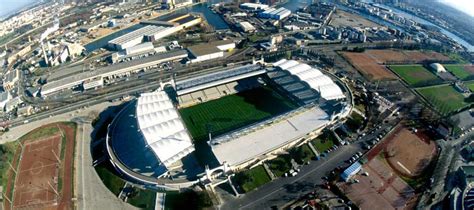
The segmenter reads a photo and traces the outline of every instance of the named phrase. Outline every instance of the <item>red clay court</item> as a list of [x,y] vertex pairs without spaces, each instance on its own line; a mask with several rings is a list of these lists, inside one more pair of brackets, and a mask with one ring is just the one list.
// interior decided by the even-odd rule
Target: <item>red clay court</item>
[[59,135],[49,137],[24,144],[24,148],[21,162],[19,167],[14,190],[14,208],[32,208],[41,204],[54,204],[58,202],[58,197],[55,193],[58,189],[59,163],[55,155],[60,156],[61,136]]
[[398,173],[408,177],[415,177],[420,175],[425,170],[437,153],[437,149],[435,143],[431,141],[419,131],[416,134],[405,127],[399,127],[385,140],[389,142],[385,148],[385,157],[390,166]]
[[347,182],[338,183],[338,187],[361,209],[413,209],[416,199],[415,191],[407,184],[395,173],[392,171],[393,170],[376,157],[363,166],[362,171],[367,172],[368,176],[356,174],[353,178],[359,180],[359,183],[345,183]]
[[38,128],[24,136],[19,141],[23,142],[23,150],[20,155],[20,145],[15,155],[15,159],[13,165],[17,171],[16,177],[10,169],[9,182],[6,190],[6,194],[10,195],[14,205],[10,204],[7,199],[3,200],[5,209],[36,209],[73,209],[72,195],[73,173],[72,174],[75,133],[75,125],[71,123],[55,123]]

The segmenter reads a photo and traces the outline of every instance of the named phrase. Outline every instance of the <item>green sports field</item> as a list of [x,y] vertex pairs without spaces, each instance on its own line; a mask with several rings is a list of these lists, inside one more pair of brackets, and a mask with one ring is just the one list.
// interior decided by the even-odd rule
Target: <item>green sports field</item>
[[460,93],[453,87],[449,85],[444,85],[442,86],[437,86],[433,87],[421,88],[416,89],[420,94],[424,96],[427,101],[433,105],[436,109],[442,113],[447,114],[451,112],[470,105],[464,101],[464,96]]
[[227,96],[190,107],[178,110],[195,142],[196,141],[208,140],[208,130],[214,136],[216,136],[245,126],[296,108],[297,106],[284,97],[267,87],[262,87]]
[[474,92],[474,82],[469,82],[471,83],[466,83],[467,87],[473,92]]
[[469,67],[470,66],[458,64],[447,64],[449,65],[444,65],[447,70],[453,74],[458,78],[462,80],[470,80],[474,79],[474,69],[470,70]]
[[402,79],[406,81],[410,86],[417,87],[432,85],[439,84],[442,82],[439,78],[427,69],[425,68],[421,65],[392,65],[388,67],[399,75]]

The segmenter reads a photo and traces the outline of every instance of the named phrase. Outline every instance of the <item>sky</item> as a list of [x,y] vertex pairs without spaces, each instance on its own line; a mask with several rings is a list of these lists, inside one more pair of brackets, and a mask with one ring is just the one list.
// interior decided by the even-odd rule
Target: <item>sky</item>
[[443,3],[451,6],[468,14],[473,17],[474,17],[474,0],[438,0]]
[[5,16],[15,12],[23,8],[24,7],[29,5],[34,2],[36,2],[39,0],[0,0],[0,19]]

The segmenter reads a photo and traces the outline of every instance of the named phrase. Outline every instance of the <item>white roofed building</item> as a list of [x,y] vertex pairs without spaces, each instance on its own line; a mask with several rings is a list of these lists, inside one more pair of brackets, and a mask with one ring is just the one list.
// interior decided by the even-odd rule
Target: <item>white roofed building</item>
[[154,92],[141,94],[139,98],[131,102],[117,115],[109,127],[107,138],[107,148],[110,160],[121,172],[138,181],[151,183],[165,175],[171,170],[182,167],[184,163],[180,160],[194,151],[194,146],[191,138],[169,96],[163,91],[158,91]]
[[287,71],[298,78],[320,94],[320,96],[326,100],[334,100],[346,98],[341,89],[329,76],[325,75],[319,70],[308,65],[294,60],[289,60],[283,59],[276,62],[272,65],[278,67],[282,70]]

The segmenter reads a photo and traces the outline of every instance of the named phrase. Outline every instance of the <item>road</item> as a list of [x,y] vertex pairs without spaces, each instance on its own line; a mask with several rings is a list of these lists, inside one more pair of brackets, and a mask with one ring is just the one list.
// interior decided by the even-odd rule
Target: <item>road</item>
[[341,165],[355,153],[362,150],[357,144],[353,144],[340,147],[339,149],[329,154],[327,157],[317,161],[313,161],[311,164],[302,166],[301,170],[297,176],[291,177],[280,178],[269,183],[253,191],[234,199],[225,201],[221,208],[222,209],[268,209],[272,206],[276,206],[280,207],[314,190],[314,186],[318,185],[323,183],[322,177],[326,176],[335,168]]
[[76,177],[77,201],[78,199],[77,205],[78,209],[136,209],[136,208],[122,201],[111,192],[103,183],[92,165],[93,159],[92,159],[90,147],[91,143],[91,134],[93,129],[89,121],[78,122],[77,137],[78,141],[76,149],[76,158],[75,162],[76,166]]
[[[436,141],[442,150],[439,155],[438,161],[435,168],[434,172],[432,176],[433,180],[433,183],[430,191],[426,191],[422,196],[418,205],[418,208],[427,209],[431,209],[432,206],[437,204],[443,200],[447,194],[449,194],[453,188],[456,181],[459,181],[457,176],[450,175],[458,169],[460,157],[460,151],[462,150],[462,146],[474,139],[474,131],[463,137],[449,141],[440,140]],[[436,194],[433,200],[434,201],[430,201],[430,197]]]

